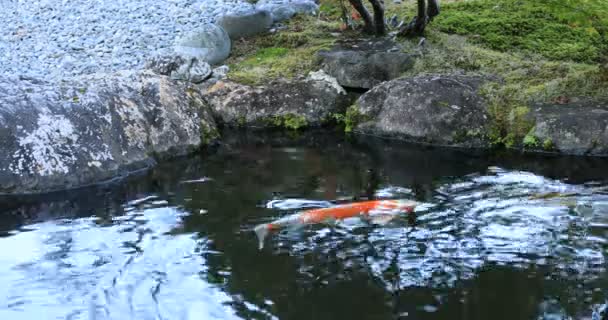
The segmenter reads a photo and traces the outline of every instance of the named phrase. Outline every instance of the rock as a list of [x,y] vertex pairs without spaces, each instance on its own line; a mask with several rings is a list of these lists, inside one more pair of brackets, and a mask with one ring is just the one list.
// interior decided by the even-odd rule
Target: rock
[[464,76],[418,76],[420,77],[402,78],[386,82],[365,93],[357,102],[352,113],[359,122],[354,128],[354,132],[446,146],[479,147],[487,147],[486,135],[489,118],[486,102],[478,95],[477,89],[484,80],[478,77]]
[[212,73],[211,67],[207,62],[201,61],[195,58],[191,58],[188,62],[182,65],[176,70],[171,73],[171,78],[177,80],[181,80],[190,82],[195,83],[200,83],[204,81],[210,77]]
[[290,6],[286,5],[281,5],[274,7],[270,10],[272,10],[271,16],[272,14],[273,22],[281,22],[289,19],[296,15],[296,9]]
[[227,65],[223,65],[213,69],[212,74],[213,77],[217,79],[222,79],[226,77],[230,69]]
[[147,61],[144,67],[145,69],[149,69],[154,72],[161,75],[169,75],[172,79],[186,81],[194,83],[200,83],[207,79],[211,76],[212,72],[210,65],[206,62],[200,61],[196,58],[190,57],[183,57],[177,54],[171,54],[167,55],[160,55],[152,58]]
[[187,57],[193,57],[199,60],[208,62],[210,64],[217,64],[223,61],[229,56],[231,48],[231,41],[226,31],[220,26],[213,24],[206,24],[200,29],[185,36],[176,42],[174,49],[177,54]]
[[243,15],[226,15],[219,18],[216,23],[224,29],[232,40],[248,37],[265,32],[269,29],[273,22],[272,15],[267,11],[263,10],[259,10],[254,12]]
[[319,10],[319,6],[314,1],[308,0],[261,0],[256,3],[256,9],[269,11],[271,14],[274,22],[280,22],[289,19],[297,14],[308,14],[313,15]]
[[213,133],[216,127],[199,93],[189,90],[186,85],[148,71],[91,76],[58,85],[44,82],[13,78],[0,77],[0,193],[38,193],[83,186],[103,181],[154,165],[157,159],[183,155],[200,146],[203,133]]
[[542,150],[577,155],[608,155],[608,101],[580,101],[563,104],[543,104],[532,107],[528,116],[535,125],[524,139],[523,143],[525,148],[535,150]]
[[187,62],[187,58],[185,58],[178,54],[160,54],[147,60],[144,66],[144,69],[148,69],[157,74],[162,75],[171,75],[172,72],[178,69]]
[[307,126],[320,126],[334,114],[343,112],[349,103],[345,91],[330,76],[314,73],[311,77],[289,81],[278,80],[261,87],[253,87],[228,81],[220,81],[208,89],[205,97],[212,109],[216,120],[228,126],[237,127],[243,126],[265,128],[278,126],[296,129]]
[[383,40],[363,41],[359,40],[351,43],[344,42],[340,44],[332,50],[319,52],[322,67],[327,73],[336,78],[342,86],[354,88],[362,88],[369,89],[383,82],[397,78],[403,73],[413,67],[414,63],[414,59],[412,55],[401,52],[401,49],[393,42],[389,40]]

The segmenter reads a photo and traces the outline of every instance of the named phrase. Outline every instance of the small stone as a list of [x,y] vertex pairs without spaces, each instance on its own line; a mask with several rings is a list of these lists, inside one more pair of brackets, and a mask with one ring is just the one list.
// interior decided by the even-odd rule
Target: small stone
[[213,69],[212,74],[214,78],[222,79],[226,77],[230,69],[227,65],[222,65]]
[[207,62],[199,60],[195,58],[191,58],[188,62],[181,65],[178,69],[171,73],[171,79],[183,80],[188,81],[194,83],[200,83],[210,77],[212,72],[210,66]]

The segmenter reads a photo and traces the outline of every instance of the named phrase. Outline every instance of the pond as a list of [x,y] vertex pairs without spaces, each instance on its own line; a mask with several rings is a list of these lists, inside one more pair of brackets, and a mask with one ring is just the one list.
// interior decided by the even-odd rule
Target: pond
[[[0,319],[452,319],[603,319],[608,295],[608,172],[605,159],[485,154],[464,150],[438,149],[367,138],[351,139],[322,133],[291,137],[237,133],[227,135],[227,143],[211,153],[176,160],[130,178],[101,186],[37,197],[4,198],[0,203]],[[320,204],[349,202],[368,198],[411,199],[425,203],[415,212],[380,226],[363,223],[323,224],[271,234],[260,251],[253,226]]]

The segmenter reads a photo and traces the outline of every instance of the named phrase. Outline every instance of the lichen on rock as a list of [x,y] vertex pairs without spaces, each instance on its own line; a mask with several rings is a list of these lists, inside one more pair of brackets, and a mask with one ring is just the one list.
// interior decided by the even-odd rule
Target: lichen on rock
[[[215,123],[209,113],[201,106],[205,103],[197,92],[189,92],[187,84],[173,81],[167,77],[144,71],[84,77],[75,82],[63,82],[61,86],[41,81],[26,81],[15,78],[0,78],[0,186],[0,193],[33,193],[77,187],[99,182],[153,165],[158,157],[171,157],[185,154],[201,145],[201,129],[204,125],[207,130],[215,129]],[[80,101],[75,102],[70,98],[77,93]],[[89,88],[84,92],[78,88]]]
[[311,77],[292,80],[277,80],[270,83],[266,86],[248,86],[229,81],[219,81],[206,91],[205,98],[211,107],[216,120],[226,125],[236,127],[250,127],[265,128],[278,126],[293,129],[298,129],[305,126],[321,126],[330,115],[344,112],[349,102],[344,90],[330,76],[317,74]]
[[[401,78],[386,82],[374,88],[361,96],[351,112],[364,121],[358,121],[354,125],[353,132],[358,133],[369,134],[431,144],[466,147],[488,147],[488,142],[486,137],[489,127],[489,116],[486,102],[478,93],[478,89],[485,79],[477,76],[447,75],[430,75],[424,76]],[[462,134],[463,130],[470,132],[472,134]],[[450,101],[446,107],[444,101]]]

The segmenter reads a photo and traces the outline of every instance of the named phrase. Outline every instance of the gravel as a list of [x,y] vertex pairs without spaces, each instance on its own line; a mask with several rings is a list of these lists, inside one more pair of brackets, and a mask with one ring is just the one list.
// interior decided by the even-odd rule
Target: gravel
[[47,80],[59,80],[79,75],[128,69],[134,69],[142,67],[146,59],[162,51],[170,50],[176,39],[198,28],[206,23],[210,23],[223,14],[238,14],[253,10],[253,6],[241,0],[38,0],[0,0],[0,76],[16,75]]

